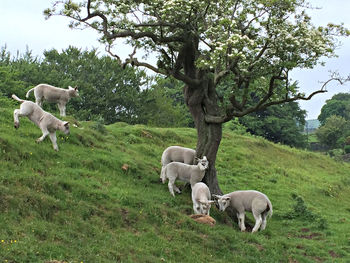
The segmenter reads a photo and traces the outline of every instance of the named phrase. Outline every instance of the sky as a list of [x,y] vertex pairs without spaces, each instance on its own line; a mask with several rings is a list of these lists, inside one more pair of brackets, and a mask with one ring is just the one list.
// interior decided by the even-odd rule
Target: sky
[[[16,55],[17,52],[24,53],[27,48],[36,56],[42,56],[44,50],[55,49],[59,51],[66,49],[71,45],[80,48],[83,50],[88,49],[97,48],[100,54],[105,54],[104,47],[97,41],[98,37],[97,33],[91,29],[79,30],[74,30],[67,28],[70,21],[68,18],[55,16],[45,21],[43,10],[51,6],[52,1],[48,0],[0,0],[0,48],[5,46],[11,54]],[[313,91],[319,89],[325,81],[329,79],[330,71],[337,71],[341,75],[345,77],[350,74],[350,38],[344,39],[340,39],[343,45],[336,50],[338,58],[326,59],[322,60],[327,63],[325,67],[319,66],[313,69],[305,70],[294,70],[290,76],[299,83],[300,91],[309,94]],[[315,7],[322,8],[308,11],[315,25],[327,25],[328,22],[337,23],[343,23],[348,28],[350,28],[350,0],[308,0]],[[300,107],[308,112],[306,119],[316,119],[320,113],[321,108],[325,104],[326,100],[331,98],[335,94],[341,92],[350,92],[350,83],[342,86],[335,82],[331,82],[327,87],[328,93],[318,94],[309,101],[300,101]],[[129,49],[123,53],[130,54]]]

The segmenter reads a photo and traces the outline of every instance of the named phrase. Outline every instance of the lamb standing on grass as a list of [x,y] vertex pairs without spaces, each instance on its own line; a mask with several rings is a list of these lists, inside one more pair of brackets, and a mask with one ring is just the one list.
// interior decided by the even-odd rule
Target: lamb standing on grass
[[218,202],[220,211],[224,211],[229,205],[235,210],[237,214],[238,222],[241,231],[245,231],[246,227],[244,222],[245,216],[245,211],[251,211],[256,221],[252,232],[256,232],[260,227],[260,230],[264,230],[266,226],[266,219],[269,214],[270,218],[272,215],[272,205],[268,197],[264,194],[260,192],[252,190],[248,190],[246,191],[235,191],[225,195],[221,196],[217,195],[212,196],[218,199]]
[[179,193],[181,193],[180,188],[176,187],[175,183],[176,179],[182,180],[182,181],[190,183],[192,188],[197,182],[199,182],[202,180],[205,174],[205,170],[209,167],[209,163],[207,159],[205,155],[203,158],[198,160],[198,165],[190,165],[178,162],[172,162],[165,166],[164,173],[164,178],[162,178],[163,184],[167,178],[169,179],[168,186],[170,192],[175,198],[174,190]]
[[20,102],[21,102],[20,109],[14,109],[14,126],[16,129],[19,128],[19,117],[26,116],[40,128],[43,134],[41,137],[36,140],[38,143],[42,141],[49,135],[53,145],[54,150],[58,151],[58,148],[56,136],[56,130],[61,130],[65,134],[69,134],[69,122],[60,120],[55,117],[51,114],[43,110],[36,104],[31,101],[28,101],[20,99],[15,95],[12,95],[12,98]]
[[77,87],[73,88],[69,86],[69,88],[67,89],[58,88],[47,84],[40,84],[35,87],[29,90],[26,95],[26,98],[29,98],[30,92],[34,90],[35,100],[36,100],[36,104],[42,107],[42,103],[44,99],[49,102],[52,103],[57,103],[60,112],[60,116],[66,116],[66,105],[70,98],[79,96],[78,90]]
[[214,203],[214,201],[210,200],[211,196],[210,191],[208,187],[205,183],[199,182],[192,187],[192,197],[194,214],[210,215],[209,214],[210,208],[212,203]]
[[170,146],[163,152],[161,160],[162,167],[161,172],[160,178],[161,178],[164,184],[165,180],[165,176],[164,171],[166,165],[172,162],[179,162],[191,165],[195,164],[195,161],[196,151],[192,149],[178,146]]

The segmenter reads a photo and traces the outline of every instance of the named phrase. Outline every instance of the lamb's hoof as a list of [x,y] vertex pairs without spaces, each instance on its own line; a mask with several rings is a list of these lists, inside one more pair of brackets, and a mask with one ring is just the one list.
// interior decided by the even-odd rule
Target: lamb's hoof
[[18,129],[19,127],[19,123],[14,123],[14,128]]
[[37,138],[36,143],[40,143],[41,142],[39,138],[38,140]]

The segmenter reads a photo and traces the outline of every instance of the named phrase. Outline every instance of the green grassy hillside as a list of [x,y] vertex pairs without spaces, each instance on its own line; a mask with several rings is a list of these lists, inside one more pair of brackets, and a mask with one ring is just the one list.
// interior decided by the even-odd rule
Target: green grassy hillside
[[[211,208],[211,214],[217,221],[217,226],[211,227],[197,223],[188,217],[193,212],[189,188],[175,198],[169,194],[166,184],[161,184],[159,180],[161,152],[169,145],[178,145],[195,148],[196,132],[192,129],[164,129],[118,123],[104,127],[97,123],[77,122],[70,118],[65,118],[79,127],[72,127],[69,137],[57,132],[60,151],[55,153],[48,138],[41,145],[34,142],[41,135],[40,130],[26,118],[21,118],[21,126],[17,131],[13,127],[12,111],[20,105],[7,99],[0,100],[0,262],[94,262],[350,262],[350,252],[349,216],[350,212],[350,166],[321,155],[270,143],[264,139],[238,135],[225,130],[218,157],[217,166],[220,185],[224,192],[242,189],[255,189],[266,193],[272,202],[275,215],[268,221],[266,230],[255,234],[240,232],[237,226],[215,208]],[[129,166],[127,172],[121,168],[125,163]]]

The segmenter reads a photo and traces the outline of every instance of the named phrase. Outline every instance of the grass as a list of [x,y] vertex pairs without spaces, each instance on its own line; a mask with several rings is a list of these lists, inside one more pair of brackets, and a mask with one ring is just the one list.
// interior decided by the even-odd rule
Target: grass
[[[238,227],[213,206],[210,214],[218,221],[215,227],[198,224],[188,217],[193,212],[189,188],[175,198],[169,194],[167,187],[159,182],[161,152],[169,145],[180,145],[194,148],[196,143],[196,132],[192,129],[153,128],[139,125],[131,126],[124,123],[118,123],[104,127],[97,123],[89,122],[78,122],[71,118],[65,118],[79,127],[72,127],[69,137],[57,132],[59,152],[54,151],[49,140],[37,145],[34,140],[40,136],[40,130],[27,119],[21,118],[21,128],[14,130],[12,113],[18,104],[2,97],[0,106],[0,262],[103,262],[350,262],[350,236],[349,232],[350,192],[349,165],[319,154],[274,144],[258,137],[238,135],[225,130],[218,155],[217,166],[219,182],[223,191],[228,192],[239,189],[255,189],[266,193],[272,202],[275,215],[268,221],[266,230],[255,234],[239,232]],[[127,172],[121,168],[125,163],[129,166]]]

